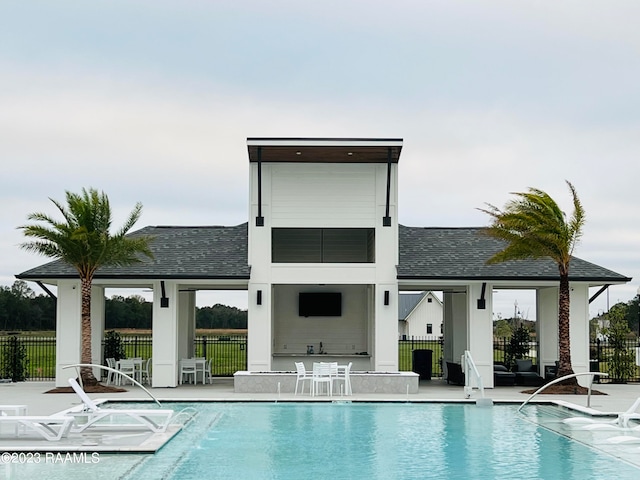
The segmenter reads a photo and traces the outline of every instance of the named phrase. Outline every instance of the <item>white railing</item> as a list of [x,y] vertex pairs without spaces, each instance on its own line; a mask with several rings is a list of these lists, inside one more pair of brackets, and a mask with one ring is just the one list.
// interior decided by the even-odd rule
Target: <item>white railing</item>
[[465,372],[465,385],[464,389],[466,398],[470,398],[473,391],[473,387],[471,383],[471,377],[470,373],[472,373],[476,381],[477,386],[481,393],[482,398],[485,398],[483,383],[482,378],[475,364],[471,355],[470,351],[466,350],[462,356],[462,362],[463,368]]
[[552,381],[546,384],[539,388],[526,400],[521,404],[517,411],[519,412],[532,398],[550,386],[570,378],[576,378],[574,377],[589,375],[590,379],[588,390],[587,399],[587,407],[591,408],[590,407],[590,403],[593,380],[595,376],[600,376],[607,377],[609,373],[593,372],[583,372],[579,373],[575,373],[563,376]]
[[108,371],[113,372],[126,378],[127,379],[132,381],[133,383],[141,388],[160,406],[162,406],[159,400],[140,383],[136,380],[130,376],[118,370],[106,366],[95,364],[81,364],[75,364],[67,365],[62,367],[63,369],[70,368],[76,368],[76,373],[80,381],[82,387],[83,387],[80,372],[78,369],[80,367],[88,367],[97,368]]

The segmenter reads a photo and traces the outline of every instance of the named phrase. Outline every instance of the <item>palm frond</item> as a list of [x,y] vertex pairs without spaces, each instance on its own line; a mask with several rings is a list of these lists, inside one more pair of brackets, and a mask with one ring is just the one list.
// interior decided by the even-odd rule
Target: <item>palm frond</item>
[[507,202],[503,210],[491,204],[486,204],[487,208],[479,210],[491,216],[491,221],[486,230],[486,234],[506,242],[507,246],[489,259],[487,263],[496,263],[512,260],[549,257],[557,263],[562,271],[568,267],[573,250],[582,233],[584,222],[584,211],[572,184],[567,181],[573,198],[574,211],[569,220],[552,197],[540,189],[531,188],[526,192],[511,192],[516,197]]
[[52,202],[63,217],[63,221],[59,221],[44,213],[32,213],[26,218],[37,223],[20,226],[26,237],[36,239],[32,242],[25,242],[19,246],[23,249],[50,257],[63,260],[76,268],[82,278],[91,278],[97,269],[103,266],[123,266],[141,261],[141,255],[154,258],[149,246],[152,237],[143,237],[127,238],[126,234],[141,216],[142,205],[137,203],[125,222],[124,226],[114,234],[110,232],[112,221],[112,213],[108,197],[102,192],[90,188],[82,190],[80,194],[66,191],[66,206],[51,198]]

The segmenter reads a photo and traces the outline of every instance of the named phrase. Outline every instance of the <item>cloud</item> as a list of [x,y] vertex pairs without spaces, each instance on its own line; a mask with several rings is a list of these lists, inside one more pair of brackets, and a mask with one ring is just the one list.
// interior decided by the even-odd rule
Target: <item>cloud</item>
[[[0,53],[0,150],[3,159],[2,194],[6,208],[0,214],[3,259],[0,282],[11,281],[13,274],[40,263],[37,258],[15,249],[21,238],[15,228],[30,212],[51,209],[48,197],[62,199],[65,191],[91,186],[104,190],[112,201],[118,225],[138,200],[145,205],[141,224],[238,224],[247,220],[248,168],[245,138],[252,136],[404,137],[405,141],[400,164],[400,221],[408,225],[445,226],[477,226],[487,224],[487,217],[476,209],[489,202],[502,207],[510,193],[532,186],[547,190],[568,211],[571,207],[564,179],[574,182],[587,212],[587,226],[577,256],[640,279],[640,228],[637,210],[639,100],[636,83],[640,75],[638,18],[640,3],[633,1],[598,2],[408,1],[246,2],[241,9],[235,2],[163,1],[39,4],[37,11],[24,2],[8,2],[0,19]],[[634,297],[636,286],[613,287],[621,299]]]

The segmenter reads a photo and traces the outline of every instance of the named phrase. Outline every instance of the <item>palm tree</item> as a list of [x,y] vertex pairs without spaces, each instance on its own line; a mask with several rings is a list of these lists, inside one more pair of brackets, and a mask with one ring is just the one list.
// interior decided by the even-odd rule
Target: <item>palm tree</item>
[[[493,237],[507,242],[506,247],[490,258],[486,263],[493,264],[510,260],[549,258],[558,265],[560,283],[559,290],[559,315],[558,319],[559,347],[559,365],[557,373],[558,377],[574,373],[572,368],[570,346],[570,303],[569,268],[573,251],[581,237],[585,219],[584,210],[573,185],[567,181],[573,200],[574,211],[569,219],[552,198],[542,190],[531,188],[526,193],[512,193],[517,197],[508,202],[503,211],[488,203],[488,209],[479,209],[492,217],[492,222],[485,232]],[[576,378],[565,383],[577,384]]]
[[[91,363],[91,288],[95,272],[102,266],[122,266],[140,262],[142,255],[153,258],[149,245],[152,238],[147,236],[126,237],[127,232],[131,229],[140,217],[142,205],[137,203],[122,228],[114,234],[109,232],[112,221],[112,213],[108,197],[102,192],[90,188],[89,190],[83,189],[81,195],[66,191],[66,206],[50,198],[65,220],[59,221],[44,213],[31,213],[27,218],[40,224],[25,225],[18,228],[23,230],[24,235],[36,240],[21,244],[20,248],[52,258],[62,260],[77,269],[81,282],[81,332],[82,336],[81,355],[81,363]],[[98,384],[90,367],[81,369],[82,380],[87,385]]]

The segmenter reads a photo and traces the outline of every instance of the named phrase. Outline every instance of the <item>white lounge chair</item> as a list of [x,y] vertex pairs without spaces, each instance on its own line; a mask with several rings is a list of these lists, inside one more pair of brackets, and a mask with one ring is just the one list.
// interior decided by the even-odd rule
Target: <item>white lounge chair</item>
[[596,419],[587,417],[571,417],[563,420],[564,423],[570,426],[586,430],[610,430],[627,429],[636,430],[640,429],[640,426],[629,423],[632,420],[640,420],[640,412],[636,412],[640,406],[640,397],[627,409],[627,411],[619,413],[617,417],[613,419],[607,420]]
[[57,441],[68,434],[74,422],[74,418],[69,415],[41,416],[28,416],[6,415],[0,415],[0,437],[4,436],[2,425],[11,425],[15,427],[12,436],[17,437],[28,430],[36,433],[48,441]]
[[[81,409],[72,410],[67,413],[73,416],[75,421],[71,431],[75,433],[81,432],[90,427],[104,427],[125,429],[136,428],[142,428],[150,430],[154,432],[164,432],[167,428],[174,414],[174,410],[164,409],[107,409],[98,407],[87,395],[74,378],[69,378],[68,382],[83,402]],[[120,420],[124,417],[124,421]]]

